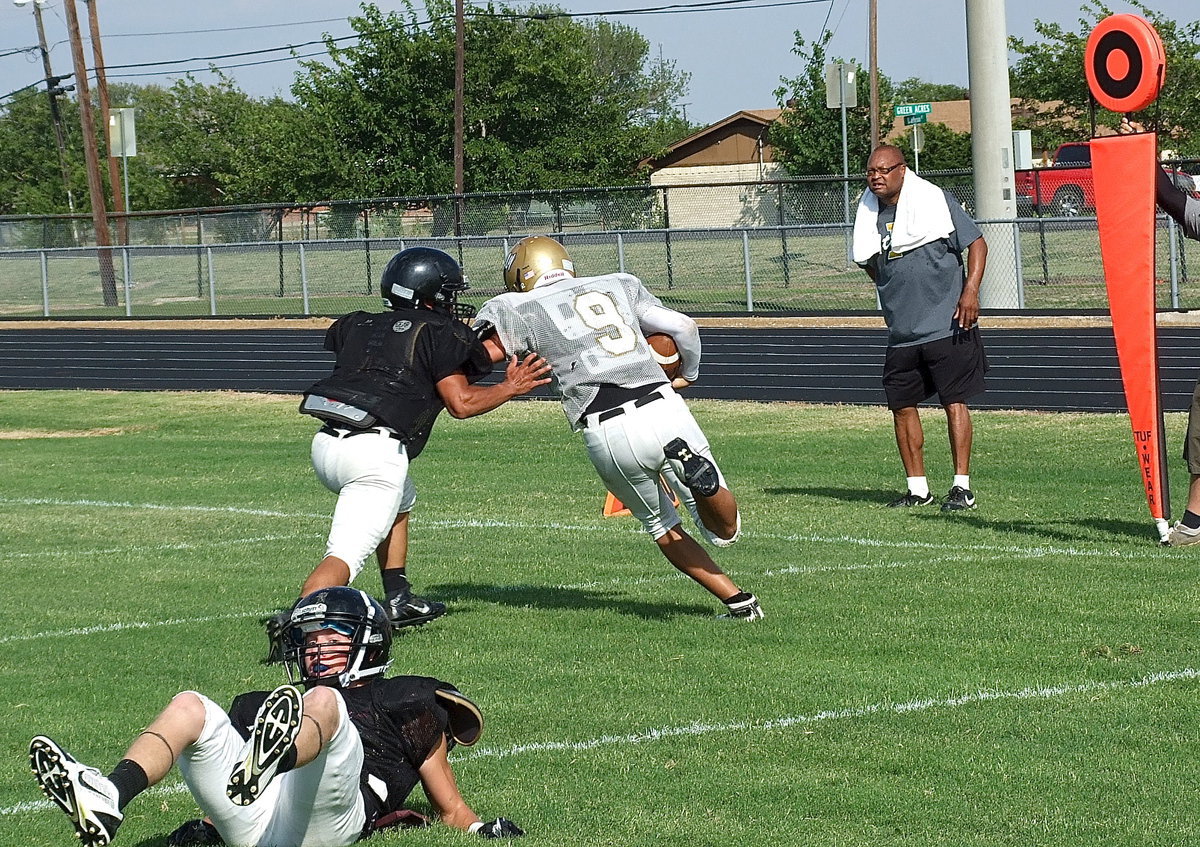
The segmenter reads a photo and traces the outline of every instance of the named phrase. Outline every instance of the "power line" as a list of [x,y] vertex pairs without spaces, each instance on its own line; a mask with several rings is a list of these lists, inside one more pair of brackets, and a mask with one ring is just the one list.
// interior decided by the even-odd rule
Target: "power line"
[[[830,2],[831,11],[836,0],[778,0],[771,2],[756,0],[703,0],[693,3],[678,3],[633,9],[584,12],[569,12],[493,14],[471,10],[470,17],[534,20],[561,18],[615,17],[639,15],[713,12],[806,5]],[[145,69],[158,67],[262,55],[327,44],[326,38],[299,43],[239,52],[161,61],[108,65],[107,71],[130,71],[126,73],[111,73],[114,78],[130,78],[170,74],[183,74],[250,67],[322,56],[325,51],[246,62],[206,66],[199,68],[154,71]],[[344,21],[345,17],[310,21],[198,30],[116,34],[105,37],[149,37],[277,28],[281,27]],[[389,30],[378,30],[327,39],[333,43],[349,41]],[[446,20],[448,16],[417,22],[412,25],[419,27]],[[27,86],[0,99],[6,99],[32,86]],[[26,48],[12,52],[25,52]]]
[[38,50],[38,46],[36,45],[27,47],[9,48],[8,49],[0,50],[0,58],[6,57],[23,53],[32,53]]
[[345,23],[348,18],[340,17],[341,18],[323,19],[305,21],[218,28],[139,33],[127,33],[105,34],[104,38],[153,37],[179,35],[190,35],[206,33],[216,33],[279,28],[329,23]]
[[[148,71],[140,73],[108,73],[109,77],[124,79],[150,76],[200,73],[212,70],[223,70],[257,66],[309,58],[326,55],[325,51],[317,51],[312,53],[266,59],[258,61],[221,65],[213,65],[197,68],[160,71]],[[123,66],[127,67],[138,67],[136,66]]]
[[[324,39],[300,43],[285,45],[277,47],[208,56],[191,57],[184,59],[114,65],[107,65],[108,69],[148,68],[156,66],[180,64],[203,61],[209,61],[234,58],[278,52],[284,50],[293,50],[325,43]],[[333,39],[334,42],[360,38],[362,33]]]
[[41,83],[35,82],[22,87],[3,95],[0,95],[0,101],[7,100],[14,97],[14,102],[18,95],[36,88]]

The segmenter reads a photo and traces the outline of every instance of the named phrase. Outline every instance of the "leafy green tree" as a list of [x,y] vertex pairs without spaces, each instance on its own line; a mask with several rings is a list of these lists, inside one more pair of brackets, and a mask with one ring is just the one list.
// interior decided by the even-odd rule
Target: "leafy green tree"
[[[1062,142],[1084,140],[1092,136],[1089,92],[1083,70],[1086,41],[1095,24],[1113,12],[1099,0],[1084,0],[1076,32],[1054,23],[1034,20],[1039,41],[1010,37],[1010,49],[1020,57],[1010,72],[1012,96],[1040,105],[1031,114],[1014,119],[1014,128],[1032,130],[1034,149],[1054,149]],[[1165,86],[1157,102],[1138,118],[1151,126],[1157,121],[1162,146],[1178,151],[1181,156],[1200,156],[1200,22],[1182,23],[1166,18],[1139,0],[1130,0],[1130,4],[1152,23],[1162,39],[1168,57]],[[1096,120],[1099,125],[1115,127],[1121,116],[1096,107]]]
[[[919,159],[921,171],[929,171],[972,168],[971,134],[954,131],[944,124],[938,123],[921,124],[924,139]],[[909,164],[915,163],[917,159],[913,152],[912,137],[913,133],[910,129],[896,138],[893,142],[903,151]]]
[[[636,179],[638,162],[655,152],[683,128],[673,104],[685,90],[687,78],[670,63],[650,61],[647,41],[632,28],[601,22],[576,22],[549,6],[520,11],[489,5],[469,8],[465,32],[464,154],[467,191],[517,190],[627,183]],[[350,48],[329,42],[330,63],[306,63],[293,88],[313,142],[312,169],[300,169],[299,196],[358,197],[449,193],[453,188],[454,26],[450,0],[434,0],[427,5],[428,23],[419,20],[410,5],[404,14],[383,13],[369,2],[351,23],[361,36]]]
[[245,203],[286,202],[292,198],[276,189],[267,175],[276,171],[268,165],[278,157],[280,145],[292,123],[296,106],[275,98],[260,100],[249,97],[224,76],[215,84],[201,84],[189,77],[168,87],[115,85],[110,93],[113,102],[136,108],[139,156],[129,160],[131,208],[180,208]]
[[968,99],[968,89],[962,86],[950,84],[926,82],[915,77],[911,77],[895,84],[894,90],[894,99],[896,103],[915,103],[948,101]]
[[[16,95],[6,104],[0,119],[0,214],[43,214],[66,213],[69,209],[47,96],[41,88],[31,88]],[[61,96],[58,102],[66,141],[68,168],[71,190],[77,202],[86,204],[87,192],[86,174],[82,165],[82,148],[74,142],[79,136],[78,111],[73,101]]]
[[[834,174],[842,172],[842,138],[840,109],[827,108],[825,100],[825,71],[827,47],[833,33],[825,32],[820,41],[808,42],[796,31],[793,52],[805,62],[802,74],[794,78],[784,78],[774,93],[784,113],[770,128],[768,137],[777,157],[792,175]],[[860,67],[855,79],[858,106],[847,110],[847,144],[851,173],[863,169],[870,152],[869,78]],[[880,74],[878,81],[880,109],[878,119],[881,132],[891,125],[892,86],[887,78]]]

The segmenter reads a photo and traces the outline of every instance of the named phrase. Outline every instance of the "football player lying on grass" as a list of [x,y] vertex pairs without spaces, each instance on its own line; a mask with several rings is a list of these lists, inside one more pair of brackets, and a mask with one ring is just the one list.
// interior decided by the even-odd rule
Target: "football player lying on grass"
[[29,755],[35,777],[48,797],[70,817],[84,847],[101,847],[111,841],[123,819],[123,809],[132,798],[163,779],[175,763],[207,820],[187,823],[172,835],[173,843],[220,843],[215,836],[232,845],[298,847],[303,844],[343,847],[369,834],[381,823],[404,815],[402,804],[419,782],[442,823],[489,838],[521,836],[524,831],[503,817],[483,823],[460,795],[446,754],[453,743],[475,744],[483,728],[479,709],[451,685],[426,676],[382,677],[388,666],[393,627],[382,605],[357,589],[340,586],[312,592],[297,604],[291,616],[285,661],[292,684],[237,696],[228,713],[197,691],[180,692],[134,742],[109,776],[78,762],[52,739],[39,735],[31,741]]

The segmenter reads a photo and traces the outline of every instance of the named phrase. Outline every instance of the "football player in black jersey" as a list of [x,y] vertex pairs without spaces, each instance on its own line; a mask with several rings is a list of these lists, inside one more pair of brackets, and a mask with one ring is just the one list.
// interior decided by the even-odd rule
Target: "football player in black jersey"
[[197,691],[180,692],[129,748],[109,775],[80,763],[49,737],[37,736],[30,742],[30,765],[45,794],[71,818],[84,847],[108,845],[123,820],[123,809],[132,798],[163,779],[175,763],[206,819],[187,823],[172,835],[172,844],[218,843],[296,847],[302,844],[349,845],[405,813],[404,802],[418,782],[442,823],[489,838],[521,836],[524,831],[503,817],[484,822],[469,808],[456,785],[447,755],[452,744],[474,745],[483,730],[479,708],[451,685],[431,677],[405,676],[386,678],[393,628],[382,605],[360,590],[339,585],[306,595],[294,608],[287,629],[285,660],[292,685],[239,695],[227,712]]
[[[503,381],[486,387],[474,384],[493,368],[476,334],[464,322],[475,310],[456,299],[468,287],[459,264],[446,252],[427,247],[412,247],[395,254],[381,275],[381,293],[386,310],[380,313],[355,311],[336,320],[326,332],[325,348],[337,355],[332,373],[309,388],[299,410],[323,421],[311,444],[312,464],[322,484],[339,495],[324,557],[304,582],[299,596],[333,585],[349,585],[359,573],[373,550],[380,565],[386,611],[396,627],[426,623],[446,612],[444,604],[412,594],[406,572],[408,517],[416,498],[408,467],[422,450],[443,407],[458,419],[490,412],[508,400],[549,382],[549,367],[541,357],[510,358]],[[276,636],[286,612],[267,624]]]

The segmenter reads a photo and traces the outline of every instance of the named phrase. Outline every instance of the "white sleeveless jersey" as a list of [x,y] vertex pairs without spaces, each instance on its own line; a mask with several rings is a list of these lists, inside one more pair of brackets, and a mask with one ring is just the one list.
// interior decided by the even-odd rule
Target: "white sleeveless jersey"
[[528,292],[508,292],[486,301],[475,320],[492,321],[507,354],[521,357],[536,351],[552,365],[552,389],[560,396],[568,422],[577,430],[584,411],[596,396],[602,382],[629,388],[664,383],[665,373],[655,360],[641,330],[640,317],[649,309],[663,305],[634,275],[614,273],[601,276],[562,279],[540,285]]

